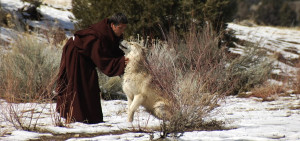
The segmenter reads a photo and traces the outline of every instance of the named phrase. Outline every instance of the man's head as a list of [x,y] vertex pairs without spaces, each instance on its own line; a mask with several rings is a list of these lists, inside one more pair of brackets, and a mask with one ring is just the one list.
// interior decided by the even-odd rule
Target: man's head
[[118,37],[122,35],[125,30],[128,23],[127,17],[123,14],[121,13],[117,13],[113,15],[109,18],[109,21],[110,25],[116,36],[118,36]]

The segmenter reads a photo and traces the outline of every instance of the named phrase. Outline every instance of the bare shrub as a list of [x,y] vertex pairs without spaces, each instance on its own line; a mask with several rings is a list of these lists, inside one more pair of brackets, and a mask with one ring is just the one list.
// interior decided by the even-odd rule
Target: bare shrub
[[60,50],[54,47],[50,47],[46,42],[42,41],[37,38],[24,34],[24,36],[17,39],[11,50],[1,55],[0,70],[0,78],[2,78],[0,81],[0,89],[1,97],[3,97],[9,102],[13,101],[14,102],[43,101],[43,100],[51,98],[53,96],[48,95],[50,90],[48,89],[50,82],[52,82],[58,70],[60,57]]
[[6,134],[8,133],[7,129],[0,128],[0,137],[2,137]]
[[35,131],[37,130],[38,120],[39,120],[43,110],[44,110],[46,105],[40,109],[42,111],[37,111],[37,108],[38,104],[36,103],[26,103],[20,104],[8,103],[2,104],[4,103],[0,104],[1,110],[1,117],[3,121],[7,121],[6,122],[11,124],[14,128],[18,130]]
[[62,44],[66,41],[67,37],[64,30],[61,28],[57,26],[57,22],[58,24],[57,20],[56,23],[54,26],[50,25],[47,25],[47,29],[36,29],[36,30],[44,35],[48,42],[49,43],[50,43],[56,46],[61,46],[61,44]]
[[147,60],[145,65],[153,77],[153,82],[159,87],[162,92],[162,96],[170,100],[173,104],[171,107],[173,116],[167,121],[162,122],[162,136],[164,137],[169,133],[175,133],[175,135],[181,135],[177,133],[182,133],[187,130],[199,129],[204,124],[204,120],[208,115],[208,113],[218,106],[218,103],[223,99],[225,95],[231,93],[231,83],[234,81],[228,81],[225,66],[227,59],[224,49],[218,47],[219,40],[219,36],[215,34],[209,26],[198,31],[193,26],[184,39],[179,39],[175,32],[168,35],[166,43],[153,43],[149,50],[150,53],[147,56]]
[[243,92],[249,91],[253,88],[258,85],[262,85],[267,79],[271,77],[271,72],[273,69],[273,60],[271,60],[268,56],[266,51],[261,48],[257,45],[253,44],[248,44],[243,49],[244,52],[243,55],[229,62],[229,64],[226,69],[230,80],[234,80],[236,81],[233,86],[234,90],[233,89],[232,94],[237,94]]
[[69,122],[61,117],[59,113],[58,114],[55,107],[54,107],[50,109],[52,122],[55,126],[62,127],[68,127],[70,122]]

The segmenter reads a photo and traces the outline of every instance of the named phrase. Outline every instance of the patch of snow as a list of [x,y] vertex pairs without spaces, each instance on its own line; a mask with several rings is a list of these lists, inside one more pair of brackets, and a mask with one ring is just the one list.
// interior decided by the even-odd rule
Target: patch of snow
[[11,135],[5,138],[5,140],[18,141],[34,140],[38,139],[43,136],[53,136],[52,134],[44,133],[38,133],[26,131],[16,130],[17,131],[13,131]]
[[[39,9],[40,10],[43,17],[42,21],[36,21],[26,20],[26,21],[30,26],[44,28],[42,29],[47,29],[52,26],[58,26],[67,30],[72,30],[74,29],[74,25],[71,20],[70,17],[74,18],[74,16],[72,12],[65,10],[60,10],[53,7],[42,5],[41,5]],[[12,0],[14,1],[8,0],[2,0],[0,1],[4,9],[9,11],[14,12],[21,8],[25,5],[29,5],[29,3],[25,2],[24,3],[20,0]]]
[[[261,26],[251,26],[253,27],[244,26],[232,23],[228,23],[228,29],[235,31],[234,35],[238,38],[242,40],[245,40],[254,43],[258,44],[259,46],[267,49],[268,51],[268,55],[272,55],[277,52],[282,54],[284,58],[288,59],[288,60],[300,58],[300,31],[298,30],[286,29],[282,29],[273,27]],[[288,64],[277,61],[276,62],[275,60],[274,65],[276,69],[273,73],[277,74],[280,72],[286,75],[291,75],[295,74],[298,70],[296,67],[288,65]],[[237,48],[230,48],[231,52],[243,55],[243,48],[245,47],[240,45],[236,44]]]
[[273,66],[274,64],[275,69],[279,69],[282,71],[280,72],[286,75],[290,75],[297,74],[295,73],[299,70],[295,67],[293,67],[287,64],[283,63],[279,61],[274,61]]
[[70,30],[74,30],[74,25],[71,20],[70,18],[74,18],[74,14],[69,11],[63,11],[56,9],[52,7],[41,5],[40,10],[42,14],[47,20],[47,21],[43,21],[45,22],[41,24],[43,25],[47,25],[47,22],[48,21],[53,21],[57,23],[56,26],[62,27],[64,29]]
[[21,8],[25,5],[29,5],[29,4],[28,2],[24,2],[24,3],[20,0],[1,0],[0,2],[4,10],[12,11],[16,11],[20,8]]
[[[60,10],[53,7],[42,5],[41,5],[39,9],[40,10],[43,17],[41,21],[26,20],[26,24],[39,29],[43,29],[46,30],[58,27],[62,28],[66,33],[67,37],[73,36],[72,35],[71,31],[74,30],[74,24],[71,20],[70,18],[74,18],[74,16],[71,11],[65,10]],[[26,5],[29,5],[29,3],[25,2],[24,3],[20,0],[1,0],[0,2],[4,10],[5,9],[6,10],[14,13],[14,12],[18,11],[19,8],[21,8]],[[10,43],[14,42],[15,37],[22,34],[17,31],[10,29],[2,27],[0,27],[0,40],[6,41]]]
[[[220,121],[226,121],[226,126],[230,129],[219,131],[200,131],[186,132],[177,140],[259,140],[289,140],[291,141],[300,140],[300,97],[297,95],[292,95],[288,97],[279,97],[274,101],[264,102],[259,98],[239,98],[232,96],[228,97],[224,103],[223,103],[211,113],[211,118]],[[127,101],[115,100],[112,101],[102,101],[102,105],[105,122],[97,124],[86,124],[77,122],[69,124],[69,127],[58,127],[53,124],[51,109],[55,108],[55,104],[37,104],[36,112],[40,111],[44,108],[42,112],[41,118],[38,123],[39,128],[51,133],[48,134],[61,134],[61,135],[70,133],[75,134],[103,134],[95,137],[74,137],[69,139],[70,141],[79,140],[117,140],[121,141],[128,140],[150,140],[150,138],[156,139],[160,137],[160,133],[155,130],[153,134],[147,133],[140,133],[128,132],[122,133],[122,131],[131,131],[132,128],[150,130],[160,126],[160,121],[152,116],[145,112],[143,108],[140,108],[135,117],[135,121],[132,123],[127,122],[127,112],[126,114]],[[24,132],[18,132],[10,131],[14,134],[0,137],[0,140],[12,140],[21,138]],[[2,121],[0,126],[10,129],[9,124],[4,121]],[[30,107],[33,103],[29,104],[14,104],[22,107]],[[8,103],[2,101],[1,105]],[[37,136],[32,136],[33,140]]]
[[44,0],[42,1],[44,5],[45,4],[46,4],[52,7],[61,9],[68,10],[72,9],[72,0]]
[[228,25],[228,29],[233,29],[235,32],[236,37],[240,39],[249,41],[255,43],[259,43],[260,47],[261,46],[276,52],[282,53],[284,57],[293,59],[294,58],[299,58],[299,54],[294,54],[286,51],[285,49],[289,48],[293,48],[297,49],[297,52],[300,53],[300,31],[296,30],[288,29],[281,29],[273,27],[259,26],[253,26],[251,27],[230,23]]
[[1,27],[0,28],[0,38],[4,40],[4,41],[11,42],[12,42],[14,37],[17,37],[17,33],[18,34],[15,30],[7,28]]
[[[50,137],[54,134],[62,135],[67,134],[103,134],[95,137],[73,137],[67,140],[117,140],[121,141],[128,140],[147,140],[159,138],[160,132],[156,131],[152,134],[148,133],[121,133],[124,131],[132,131],[132,129],[140,129],[148,130],[157,129],[160,125],[161,121],[146,112],[144,108],[139,108],[137,112],[133,123],[127,122],[127,102],[119,100],[107,101],[101,101],[105,122],[96,124],[86,124],[77,122],[69,124],[68,127],[59,127],[55,125],[55,119],[58,115],[55,111],[56,103],[47,103],[43,104],[35,103],[8,103],[4,100],[0,100],[0,131],[6,132],[3,137],[0,137],[0,140],[23,140],[38,139],[42,136]],[[211,113],[211,117],[216,120],[225,121],[229,130],[213,131],[200,131],[186,132],[177,140],[218,140],[222,141],[233,140],[276,140],[293,141],[300,140],[300,95],[292,95],[288,97],[277,97],[275,101],[264,102],[259,98],[239,98],[232,96],[228,97],[224,103],[223,103]],[[259,26],[249,27],[229,23],[228,28],[235,30],[238,38],[253,42],[261,43],[261,46],[273,51],[282,53],[287,58],[295,58],[299,57],[300,49],[300,31]],[[40,9],[44,17],[44,21],[29,21],[30,25],[35,27],[46,28],[57,25],[68,30],[71,30],[75,27],[68,17],[73,16],[71,12],[47,6],[42,5]],[[41,133],[15,130],[14,126],[6,120],[8,106],[15,107],[24,117],[22,122],[26,123],[30,122],[30,117],[33,113],[33,120],[37,122],[37,127],[44,131],[48,131],[49,133]],[[0,0],[1,3],[5,10],[15,11],[29,3],[23,3],[19,0]],[[0,27],[0,38],[6,41],[12,42],[14,36],[18,35],[19,33],[7,28]],[[294,72],[296,68],[280,62],[275,61],[275,65],[278,69],[273,72],[277,74]],[[239,54],[243,54],[242,50],[243,46],[230,50]],[[293,49],[298,53],[291,53],[285,49]],[[268,80],[273,83],[281,83],[274,80]],[[64,0],[60,0],[56,2],[61,2]],[[52,6],[56,4],[48,4]]]

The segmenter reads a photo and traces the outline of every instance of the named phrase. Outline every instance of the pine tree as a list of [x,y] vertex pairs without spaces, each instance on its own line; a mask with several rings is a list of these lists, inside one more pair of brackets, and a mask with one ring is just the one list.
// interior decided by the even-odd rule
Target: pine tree
[[206,2],[203,10],[204,16],[205,21],[209,21],[212,24],[215,31],[220,32],[221,30],[226,28],[226,23],[232,21],[235,13],[237,12],[237,5],[235,0],[207,0],[207,2]]
[[281,26],[293,26],[297,24],[297,17],[296,13],[292,10],[291,10],[290,6],[286,3],[284,3],[280,9],[279,12],[279,20],[280,20],[279,22]]
[[5,18],[6,13],[2,10],[2,6],[0,1],[0,26],[2,26],[6,24],[6,16]]
[[295,25],[297,21],[297,17],[295,12],[292,10],[288,4],[288,1],[282,0],[263,0],[262,3],[262,4],[259,8],[256,14],[257,15],[256,22],[259,24],[271,25],[278,26],[290,26]]
[[131,25],[129,25],[129,29],[127,30],[131,30],[131,35],[137,34],[141,34],[143,36],[150,36],[153,38],[160,36],[161,38],[161,28],[164,29],[168,29],[169,25],[167,24],[169,19],[169,15],[172,15],[172,8],[175,3],[173,2],[175,1],[165,0],[142,0],[144,1],[136,0],[131,0],[131,4],[127,7],[126,11],[127,11],[129,21]]
[[73,13],[77,21],[76,29],[85,28],[94,23],[98,22],[102,19],[108,17],[114,13],[121,12],[128,16],[129,23],[125,34],[134,36],[138,33],[144,37],[149,35],[152,39],[158,37],[163,38],[162,30],[167,33],[170,30],[177,30],[181,34],[188,30],[188,28],[191,23],[195,24],[199,27],[203,25],[207,21],[212,23],[216,27],[215,29],[219,31],[221,27],[225,28],[225,23],[231,20],[234,13],[234,0],[141,0],[117,0],[113,1],[99,0],[73,0],[72,4],[73,6]]
[[258,9],[256,14],[257,16],[256,21],[258,24],[275,25],[280,25],[279,20],[279,8],[280,10],[282,3],[283,5],[284,0],[263,0],[261,5]]
[[73,20],[77,20],[76,27],[76,29],[85,28],[86,28],[90,25],[96,23],[105,18],[117,12],[124,12],[124,8],[120,6],[124,3],[123,0],[106,1],[107,0],[73,0],[72,3],[73,8],[72,11],[75,16],[76,19]]
[[174,21],[175,25],[173,27],[180,33],[184,34],[184,32],[188,30],[189,26],[191,23],[199,26],[203,26],[204,22],[204,17],[203,10],[206,0],[180,0],[178,4],[178,9],[177,7],[176,15],[174,18],[174,19],[178,19]]

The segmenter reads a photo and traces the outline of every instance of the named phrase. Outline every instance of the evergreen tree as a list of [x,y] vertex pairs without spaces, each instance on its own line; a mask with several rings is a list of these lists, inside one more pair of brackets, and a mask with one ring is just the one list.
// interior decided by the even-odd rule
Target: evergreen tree
[[187,27],[192,23],[202,26],[207,21],[212,23],[216,27],[215,30],[219,31],[223,26],[225,29],[225,23],[231,20],[234,13],[234,0],[141,0],[117,0],[113,1],[99,0],[73,0],[72,3],[73,7],[72,11],[77,21],[76,28],[85,28],[94,23],[98,22],[102,19],[108,17],[114,13],[121,12],[128,16],[129,23],[125,34],[132,35],[140,34],[144,37],[149,35],[152,39],[158,37],[163,38],[162,31],[167,32],[172,29],[175,29],[183,34],[188,29]]
[[205,21],[209,21],[213,26],[214,30],[218,32],[221,30],[226,28],[226,23],[232,21],[234,16],[237,11],[237,5],[235,0],[207,0],[203,9],[205,20]]
[[205,23],[204,21],[204,17],[203,10],[206,0],[181,0],[178,2],[178,6],[176,10],[176,14],[174,16],[174,23],[173,27],[180,33],[184,34],[184,32],[188,30],[189,27],[188,27],[191,23],[201,26]]
[[125,12],[123,8],[122,10],[123,7],[119,7],[123,4],[124,4],[123,0],[105,1],[107,0],[72,0],[72,4],[73,8],[72,11],[75,16],[76,19],[73,20],[77,20],[76,27],[77,29],[86,28],[90,25],[96,23],[105,18],[117,12]]
[[151,36],[153,39],[157,36],[161,37],[161,31],[160,27],[163,29],[169,29],[169,27],[168,22],[169,24],[171,19],[170,14],[171,16],[173,12],[172,9],[173,5],[177,3],[176,2],[168,0],[142,0],[144,1],[136,0],[130,0],[132,1],[128,2],[132,4],[128,5],[126,10],[127,14],[130,24],[128,30],[131,31],[131,35],[137,34],[141,34],[143,36]]
[[297,14],[292,10],[291,9],[287,3],[284,3],[280,9],[279,12],[279,18],[280,22],[279,20],[281,26],[293,26],[297,24]]
[[237,12],[235,16],[236,19],[238,20],[253,19],[254,16],[253,16],[255,12],[255,8],[252,8],[252,6],[258,5],[261,0],[237,0]]
[[257,16],[256,21],[258,24],[262,24],[280,26],[290,26],[295,25],[297,21],[297,17],[295,12],[292,10],[291,9],[287,2],[289,1],[281,0],[263,0],[262,3],[262,4],[259,8],[256,14]]
[[6,17],[6,13],[4,11],[3,9],[2,11],[2,6],[0,2],[0,26],[6,25],[7,23],[5,15]]
[[257,11],[257,15],[256,22],[259,24],[275,25],[279,25],[279,8],[280,10],[282,3],[283,5],[284,0],[262,0],[262,4],[261,5]]

